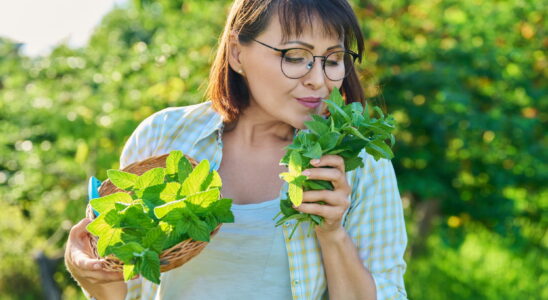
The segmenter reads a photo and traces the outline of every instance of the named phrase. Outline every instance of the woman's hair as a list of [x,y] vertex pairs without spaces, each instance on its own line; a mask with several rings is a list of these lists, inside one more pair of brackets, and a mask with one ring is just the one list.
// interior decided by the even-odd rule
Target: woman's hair
[[[228,60],[229,40],[231,32],[236,32],[240,43],[244,44],[248,43],[266,29],[271,17],[277,14],[282,28],[283,43],[292,35],[299,36],[303,31],[305,26],[312,26],[312,21],[315,16],[323,23],[323,29],[327,34],[344,38],[343,44],[346,49],[350,49],[355,44],[359,57],[357,61],[361,62],[364,49],[364,42],[357,18],[347,0],[235,0],[232,7],[223,32],[209,78],[207,90],[207,96],[212,102],[213,108],[222,115],[225,122],[231,122],[236,120],[245,108],[249,106],[249,90],[242,76],[230,68]],[[364,92],[354,68],[351,73],[342,81],[341,92],[347,103],[352,102],[364,103]]]

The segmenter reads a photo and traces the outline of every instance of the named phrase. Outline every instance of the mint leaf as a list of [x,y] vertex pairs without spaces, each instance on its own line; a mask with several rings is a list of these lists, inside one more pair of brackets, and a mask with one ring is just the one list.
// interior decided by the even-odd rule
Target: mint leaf
[[159,257],[157,253],[153,251],[145,251],[144,255],[142,258],[141,273],[145,278],[154,283],[160,284],[160,261]]
[[303,187],[293,183],[289,183],[288,194],[289,192],[289,197],[291,201],[294,205],[298,206],[302,203],[303,195]]
[[207,190],[213,188],[219,188],[222,186],[222,182],[221,178],[218,173],[219,172],[213,171],[212,172],[208,174],[208,175],[202,184],[200,188],[200,190]]
[[159,253],[163,250],[163,245],[166,238],[166,234],[163,232],[161,228],[157,227],[155,227],[147,232],[145,236],[142,241],[142,245],[146,248],[149,248]]
[[134,257],[138,254],[142,253],[145,250],[139,243],[135,242],[130,242],[123,245],[116,247],[112,248],[112,253],[126,264],[129,264],[133,262]]
[[132,197],[128,194],[123,192],[120,192],[112,194],[103,197],[97,198],[90,200],[90,203],[93,208],[102,215],[110,210],[114,209],[115,203],[120,202],[120,203],[131,204],[133,201]]
[[112,170],[107,170],[107,175],[111,182],[117,187],[124,190],[128,190],[132,188],[135,184],[136,181],[138,177],[138,175],[117,170],[116,170],[110,169]]
[[200,188],[208,175],[210,170],[210,166],[208,160],[202,160],[192,171],[184,181],[182,185],[181,192],[182,195],[185,196],[193,194],[200,192]]
[[313,159],[317,159],[321,158],[322,154],[322,149],[320,144],[319,143],[315,143],[308,151],[303,154],[303,156]]
[[129,207],[124,211],[122,213],[123,218],[119,225],[125,228],[132,228],[144,230],[149,230],[155,226],[154,220],[149,217],[143,210],[141,205],[136,204]]
[[305,121],[304,123],[308,129],[309,129],[316,134],[320,136],[329,132],[330,130],[329,126],[325,124],[323,120],[321,121]]
[[178,208],[184,208],[186,207],[186,203],[182,200],[176,200],[178,201],[173,201],[160,206],[154,208],[154,213],[157,218],[161,219],[166,215],[172,210]]
[[227,198],[223,198],[219,200],[213,205],[212,212],[218,221],[222,223],[233,223],[234,221],[234,216],[231,210],[232,200],[232,199]]
[[173,175],[177,173],[179,168],[179,162],[183,154],[181,151],[175,150],[176,151],[171,151],[167,158],[166,159],[166,174],[169,175]]
[[323,150],[325,152],[329,151],[335,147],[340,141],[341,134],[337,132],[327,132],[329,133],[323,135],[320,137],[318,142]]
[[300,174],[302,171],[302,159],[300,154],[296,151],[292,151],[290,156],[289,165],[289,172],[293,175],[297,174],[296,173]]
[[163,168],[154,168],[147,171],[140,176],[139,177],[136,182],[134,188],[137,189],[144,189],[151,186],[162,184],[164,183],[165,169]]
[[178,182],[180,183],[184,182],[189,175],[193,170],[192,166],[188,159],[184,156],[179,160],[178,165]]
[[[340,107],[344,105],[344,100],[341,93],[340,93],[339,89],[335,87],[330,94],[329,99],[335,103],[336,105]],[[325,102],[325,99],[324,100]]]
[[190,226],[189,230],[188,228],[188,233],[191,238],[196,241],[200,241],[209,242],[210,240],[210,231],[208,225],[203,221],[199,220],[195,220]]
[[135,264],[125,263],[123,266],[123,272],[124,280],[127,281],[131,280],[133,278],[138,275],[138,271],[140,271],[137,269]]
[[185,200],[189,206],[194,212],[198,213],[202,213],[207,211],[211,204],[215,202],[219,199],[220,193],[219,189],[215,188],[207,191],[198,193],[188,196]]

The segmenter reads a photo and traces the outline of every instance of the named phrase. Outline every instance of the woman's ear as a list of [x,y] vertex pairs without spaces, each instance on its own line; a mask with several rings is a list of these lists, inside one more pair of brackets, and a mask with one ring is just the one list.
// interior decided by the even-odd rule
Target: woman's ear
[[244,74],[241,60],[241,55],[242,47],[238,40],[238,36],[236,32],[232,31],[230,34],[228,45],[228,61],[231,69],[236,72],[242,75]]

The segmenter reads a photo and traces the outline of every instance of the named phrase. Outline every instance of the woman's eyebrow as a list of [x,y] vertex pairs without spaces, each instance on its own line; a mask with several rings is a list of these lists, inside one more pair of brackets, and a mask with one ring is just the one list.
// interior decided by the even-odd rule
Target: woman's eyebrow
[[[289,41],[283,44],[283,45],[291,43],[296,43],[304,46],[313,50],[314,48],[314,46],[310,44],[300,41],[294,40],[296,41]],[[337,44],[339,45],[336,45],[329,47],[326,49],[327,51],[335,48],[344,48],[341,44]]]

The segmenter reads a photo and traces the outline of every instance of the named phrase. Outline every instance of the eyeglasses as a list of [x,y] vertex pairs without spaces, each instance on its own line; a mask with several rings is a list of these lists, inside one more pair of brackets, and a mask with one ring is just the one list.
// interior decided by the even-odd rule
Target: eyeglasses
[[359,55],[349,50],[332,52],[326,56],[316,56],[309,50],[301,48],[297,48],[279,49],[266,44],[252,38],[250,38],[254,41],[273,50],[277,51],[281,53],[281,69],[283,74],[287,77],[293,79],[298,79],[303,77],[311,71],[314,65],[316,58],[321,58],[323,71],[327,78],[333,81],[339,81],[348,76],[354,67],[354,64]]

